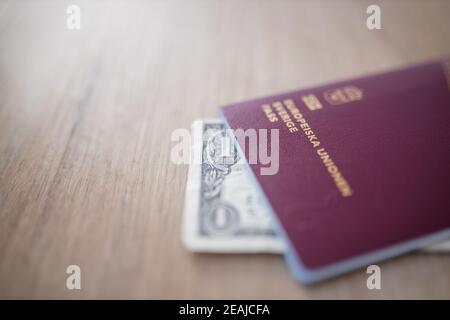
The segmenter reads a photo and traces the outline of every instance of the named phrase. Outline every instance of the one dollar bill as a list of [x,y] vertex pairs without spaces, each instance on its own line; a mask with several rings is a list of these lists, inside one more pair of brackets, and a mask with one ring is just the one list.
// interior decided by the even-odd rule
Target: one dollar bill
[[233,140],[227,134],[224,123],[219,120],[197,120],[192,125],[192,140],[191,159],[186,189],[183,228],[183,243],[189,250],[204,252],[217,252],[230,253],[234,252],[249,253],[282,253],[284,247],[283,242],[276,235],[272,221],[259,193],[254,187],[248,175],[245,160],[240,157],[233,142],[224,157],[223,149],[227,149],[226,143]]

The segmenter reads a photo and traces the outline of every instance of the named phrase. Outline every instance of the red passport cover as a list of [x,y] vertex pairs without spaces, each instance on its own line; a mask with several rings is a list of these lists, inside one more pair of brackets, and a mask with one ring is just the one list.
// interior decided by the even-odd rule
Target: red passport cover
[[[230,105],[222,108],[221,113],[230,129],[279,129],[279,168],[275,175],[261,175],[261,168],[268,167],[259,161],[249,165],[256,183],[273,214],[288,245],[286,257],[295,277],[303,283],[313,282],[448,238],[450,233],[450,61],[444,60],[359,78]],[[240,141],[240,148],[248,159],[248,146]]]

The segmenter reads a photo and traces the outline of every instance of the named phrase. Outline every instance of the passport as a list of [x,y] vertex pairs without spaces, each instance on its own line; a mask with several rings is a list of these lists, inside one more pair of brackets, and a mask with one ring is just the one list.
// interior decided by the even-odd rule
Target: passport
[[[219,113],[235,136],[237,131],[244,132],[243,139],[237,139],[237,144],[248,165],[253,179],[275,221],[279,233],[287,244],[285,258],[295,278],[305,284],[316,282],[434,243],[450,238],[450,60],[446,59],[382,73],[224,106]],[[256,150],[251,148],[252,131],[257,133],[256,138],[269,140],[267,154],[279,152],[274,172],[263,174],[267,164],[253,154]]]

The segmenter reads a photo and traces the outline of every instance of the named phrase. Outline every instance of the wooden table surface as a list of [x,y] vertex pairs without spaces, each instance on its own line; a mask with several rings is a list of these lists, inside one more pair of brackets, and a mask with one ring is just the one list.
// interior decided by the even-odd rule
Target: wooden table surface
[[[450,298],[450,255],[414,253],[381,263],[382,290],[367,290],[365,269],[310,287],[304,287],[294,282],[281,256],[273,255],[228,255],[192,254],[181,246],[180,232],[187,167],[170,162],[171,132],[178,128],[189,128],[193,119],[216,116],[220,105],[437,58],[450,52],[450,1],[445,1],[167,1],[0,1],[0,298],[399,298]],[[382,30],[369,31],[366,27],[366,7],[373,2],[381,6]],[[72,264],[81,266],[82,290],[66,290],[66,267]],[[81,7],[81,30],[68,30],[66,8],[71,3]]]

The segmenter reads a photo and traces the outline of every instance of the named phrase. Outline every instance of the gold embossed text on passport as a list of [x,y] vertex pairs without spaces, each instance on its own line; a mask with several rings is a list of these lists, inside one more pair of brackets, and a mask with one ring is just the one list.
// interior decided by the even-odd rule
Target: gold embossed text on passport
[[353,191],[350,185],[329,154],[324,147],[306,119],[296,106],[292,99],[287,99],[282,102],[278,100],[270,105],[266,105],[262,108],[270,122],[273,116],[268,116],[274,111],[285,124],[290,133],[294,133],[300,131],[304,134],[320,159],[330,176],[333,180],[342,197],[349,197],[353,195]]

